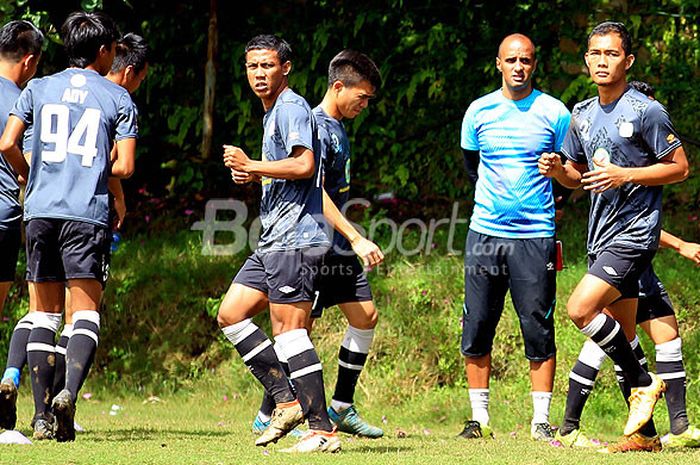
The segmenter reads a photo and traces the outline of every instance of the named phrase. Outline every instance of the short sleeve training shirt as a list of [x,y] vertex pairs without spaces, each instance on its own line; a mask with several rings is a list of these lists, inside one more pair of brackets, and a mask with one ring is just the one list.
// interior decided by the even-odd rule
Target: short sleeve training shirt
[[[350,145],[346,131],[342,122],[328,115],[319,105],[312,111],[317,121],[324,180],[324,189],[340,211],[348,201],[350,188]],[[329,231],[332,235],[332,250],[338,252],[352,252],[352,247],[346,238],[336,231]]]
[[[22,211],[19,199],[20,188],[17,180],[17,176],[14,170],[4,157],[0,154],[0,230],[19,229],[21,224]],[[4,131],[10,112],[21,92],[20,88],[13,82],[0,76],[0,134]]]
[[464,115],[461,134],[461,147],[466,150],[480,152],[479,176],[476,186],[474,210],[469,228],[484,235],[508,238],[530,238],[551,237],[555,234],[554,215],[554,204],[551,181],[540,174],[537,165],[538,159],[543,152],[559,151],[570,121],[570,114],[562,102],[536,89],[526,98],[516,101],[505,98],[500,89],[473,101]]
[[274,104],[265,115],[263,121],[264,132],[262,146],[262,160],[267,161],[283,160],[292,154],[294,147],[300,146],[314,151],[315,173],[312,178],[294,180],[263,178],[262,183],[261,217],[262,231],[258,246],[259,252],[281,251],[314,246],[329,246],[323,220],[320,154],[316,123],[309,106],[303,98],[289,89],[285,89],[278,97]]
[[[644,167],[657,163],[682,145],[664,106],[632,88],[628,87],[619,99],[608,105],[601,105],[598,96],[578,103],[572,113],[572,123],[561,151],[566,158],[574,162],[587,165],[589,170],[595,169],[594,158],[624,167]],[[615,189],[611,189],[599,194],[591,193],[587,251],[596,255],[611,246],[634,249],[658,249],[661,225],[662,186],[645,186],[628,183]]]
[[11,113],[32,127],[31,148],[24,147],[25,151],[32,151],[32,156],[26,194],[24,217],[26,221],[36,218],[50,218],[80,221],[109,227],[108,180],[111,173],[110,151],[115,141],[137,137],[137,119],[135,107],[127,91],[92,70],[76,68],[69,68],[48,77],[32,80],[22,92]]

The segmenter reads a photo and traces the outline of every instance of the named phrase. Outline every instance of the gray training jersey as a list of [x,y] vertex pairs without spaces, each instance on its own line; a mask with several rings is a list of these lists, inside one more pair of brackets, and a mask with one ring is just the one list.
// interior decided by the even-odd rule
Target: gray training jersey
[[[17,176],[15,172],[4,156],[0,155],[0,230],[19,229],[21,224],[22,210],[19,201],[20,188],[17,180]],[[10,112],[21,92],[20,88],[13,82],[0,76],[0,134],[4,131]]]
[[137,137],[137,121],[135,107],[127,91],[92,70],[76,68],[70,68],[56,74],[40,79],[32,80],[20,96],[12,112],[33,130],[31,148],[25,146],[25,151],[32,151],[32,156],[25,203],[25,221],[37,218],[52,218],[82,221],[108,227],[108,179],[111,173],[110,151],[115,141]]
[[290,89],[286,89],[279,95],[274,104],[265,115],[263,121],[264,132],[262,144],[262,160],[267,161],[284,160],[292,154],[294,147],[300,146],[314,151],[315,173],[312,178],[293,180],[262,178],[262,196],[260,212],[262,227],[262,231],[258,246],[260,252],[280,251],[317,246],[329,246],[323,225],[320,152],[318,148],[317,127],[309,106],[305,100]]
[[[592,159],[607,159],[613,164],[624,167],[645,167],[656,163],[682,145],[666,111],[662,104],[629,87],[618,100],[608,105],[601,105],[597,97],[578,103],[572,113],[572,122],[561,151],[570,161],[588,165],[589,170],[595,169]],[[634,249],[658,249],[661,224],[662,187],[627,183],[615,189],[610,189],[600,194],[592,193],[588,235],[588,254],[597,254],[611,246]]]
[[[318,125],[318,131],[324,179],[323,184],[327,193],[339,210],[348,202],[350,185],[350,146],[347,134],[342,123],[329,115],[319,106],[313,109],[313,113]],[[332,252],[346,255],[342,252],[352,252],[352,247],[346,238],[336,231],[329,231],[332,236]]]

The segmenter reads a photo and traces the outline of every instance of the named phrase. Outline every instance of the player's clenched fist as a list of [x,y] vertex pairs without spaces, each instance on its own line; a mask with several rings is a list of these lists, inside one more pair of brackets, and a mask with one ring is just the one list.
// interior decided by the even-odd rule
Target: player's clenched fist
[[238,147],[233,146],[229,145],[224,145],[224,156],[223,154],[224,163],[228,168],[243,172],[247,172],[247,165],[250,160],[243,150]]
[[538,169],[540,173],[544,176],[549,177],[554,177],[556,173],[563,169],[560,155],[556,153],[543,153],[540,157],[538,161]]

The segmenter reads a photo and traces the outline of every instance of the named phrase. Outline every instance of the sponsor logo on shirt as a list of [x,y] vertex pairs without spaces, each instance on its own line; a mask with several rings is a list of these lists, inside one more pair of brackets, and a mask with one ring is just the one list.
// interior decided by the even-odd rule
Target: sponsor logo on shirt
[[294,288],[290,286],[286,285],[278,289],[281,292],[285,294],[289,294],[295,291],[295,288]]

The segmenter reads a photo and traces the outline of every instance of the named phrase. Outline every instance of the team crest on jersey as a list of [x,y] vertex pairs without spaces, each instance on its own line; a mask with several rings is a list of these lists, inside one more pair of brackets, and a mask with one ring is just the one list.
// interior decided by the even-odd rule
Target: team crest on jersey
[[634,127],[632,123],[628,122],[622,122],[619,127],[619,133],[620,137],[627,138],[633,137],[632,136],[634,131]]
[[672,144],[676,139],[675,135],[673,134],[668,134],[666,137],[667,142],[670,144]]
[[81,74],[74,74],[70,79],[70,83],[72,87],[76,87],[77,88],[82,87],[86,84],[87,80],[85,76]]
[[340,153],[341,151],[341,146],[340,141],[337,135],[335,134],[331,134],[331,144],[334,152],[336,153]]

